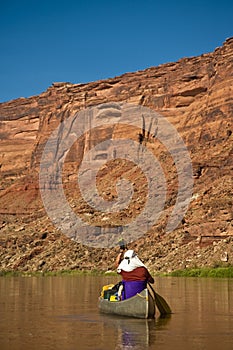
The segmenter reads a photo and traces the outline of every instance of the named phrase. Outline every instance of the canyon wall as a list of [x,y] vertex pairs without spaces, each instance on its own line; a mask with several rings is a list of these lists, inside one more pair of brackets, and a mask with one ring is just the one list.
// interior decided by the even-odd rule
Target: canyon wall
[[[104,80],[83,84],[55,83],[40,95],[27,98],[21,98],[0,104],[0,177],[1,181],[0,196],[0,219],[2,251],[2,266],[6,269],[25,267],[34,256],[40,257],[54,241],[49,234],[56,234],[66,247],[69,256],[69,239],[62,236],[48,217],[41,200],[38,181],[39,177],[41,156],[47,141],[53,131],[64,121],[74,117],[77,113],[103,103],[127,103],[147,107],[165,117],[176,129],[184,141],[192,161],[194,185],[192,198],[186,215],[171,236],[166,235],[164,231],[169,214],[175,202],[177,193],[177,175],[172,159],[164,145],[154,140],[147,145],[156,155],[165,173],[167,182],[166,206],[163,214],[146,235],[133,244],[138,247],[146,246],[149,251],[156,251],[154,258],[165,256],[174,243],[187,244],[194,240],[203,246],[219,239],[227,239],[233,235],[232,190],[232,167],[233,163],[232,150],[233,98],[233,37],[213,52],[196,57],[183,58],[178,61]],[[101,226],[111,225],[112,219],[95,212],[81,199],[76,185],[78,165],[82,160],[85,151],[107,137],[129,137],[137,141],[138,130],[132,130],[122,127],[115,129],[103,127],[85,134],[71,148],[66,160],[66,171],[64,177],[66,192],[69,202],[77,213],[88,222]],[[112,169],[102,172],[100,185],[107,199],[115,195],[111,182],[112,177],[121,177],[126,172],[130,181],[134,181],[136,175],[118,160]],[[116,225],[122,220],[126,222],[135,217],[144,204],[143,195],[140,191],[142,178],[138,177],[137,195],[134,199],[128,213],[115,216]],[[28,238],[29,242],[28,258],[17,264],[12,256],[16,250],[22,255],[24,243],[17,247],[23,236]],[[89,256],[89,247],[81,258],[76,254],[74,258],[80,262],[74,266],[88,266],[85,254]],[[155,248],[156,242],[165,242],[167,248],[160,254]],[[33,235],[39,235],[38,250],[34,245]],[[40,258],[45,269],[47,262],[45,258]],[[57,267],[51,263],[49,269]],[[41,269],[38,263],[34,269]]]

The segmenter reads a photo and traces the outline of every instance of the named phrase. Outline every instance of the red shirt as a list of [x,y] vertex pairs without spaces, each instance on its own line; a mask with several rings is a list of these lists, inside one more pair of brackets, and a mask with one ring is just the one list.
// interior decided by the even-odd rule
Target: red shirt
[[126,281],[147,281],[151,283],[154,283],[154,279],[153,278],[145,267],[141,266],[143,267],[138,267],[132,271],[128,272],[121,270],[120,274],[121,274],[123,280]]

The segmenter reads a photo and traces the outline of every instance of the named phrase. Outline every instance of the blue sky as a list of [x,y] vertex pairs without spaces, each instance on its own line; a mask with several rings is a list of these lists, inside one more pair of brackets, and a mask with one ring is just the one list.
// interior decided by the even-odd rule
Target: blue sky
[[217,47],[222,45],[226,38],[233,36],[233,0],[223,0],[218,2],[207,0],[186,1],[126,0],[107,1],[103,0],[96,1],[92,0],[19,0],[0,0],[0,102],[6,101],[20,97],[27,97],[39,94],[44,91],[54,82],[61,82],[82,83],[104,79],[166,63],[176,61],[183,57],[190,57],[213,51]]

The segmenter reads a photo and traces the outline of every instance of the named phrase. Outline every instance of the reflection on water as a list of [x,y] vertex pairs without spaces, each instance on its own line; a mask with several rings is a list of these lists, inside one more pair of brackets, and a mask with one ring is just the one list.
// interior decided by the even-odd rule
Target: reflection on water
[[170,319],[149,320],[145,320],[131,319],[130,321],[126,318],[119,319],[119,318],[115,320],[113,318],[112,321],[114,323],[114,327],[116,327],[117,334],[116,345],[115,350],[134,349],[149,349],[151,345],[153,345],[155,341],[155,330],[159,325],[167,323]]
[[61,276],[59,277],[0,277],[0,350],[41,349],[84,350],[88,349],[101,350],[140,349],[205,349],[210,350],[221,349],[228,350],[232,349],[233,309],[233,279],[220,280],[215,279],[179,278],[156,278],[155,288],[168,302],[174,312],[169,319],[141,320],[100,314],[97,305],[98,295],[103,285],[118,282],[118,277],[82,276]]

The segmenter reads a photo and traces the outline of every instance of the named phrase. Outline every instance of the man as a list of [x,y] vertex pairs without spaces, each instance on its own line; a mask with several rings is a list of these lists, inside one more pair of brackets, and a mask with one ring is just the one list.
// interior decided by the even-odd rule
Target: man
[[153,278],[148,271],[146,267],[138,257],[133,250],[127,250],[124,254],[124,259],[120,263],[117,269],[117,271],[122,277],[123,291],[121,296],[122,300],[129,298],[140,292],[147,287],[147,282],[154,283],[154,279]]

